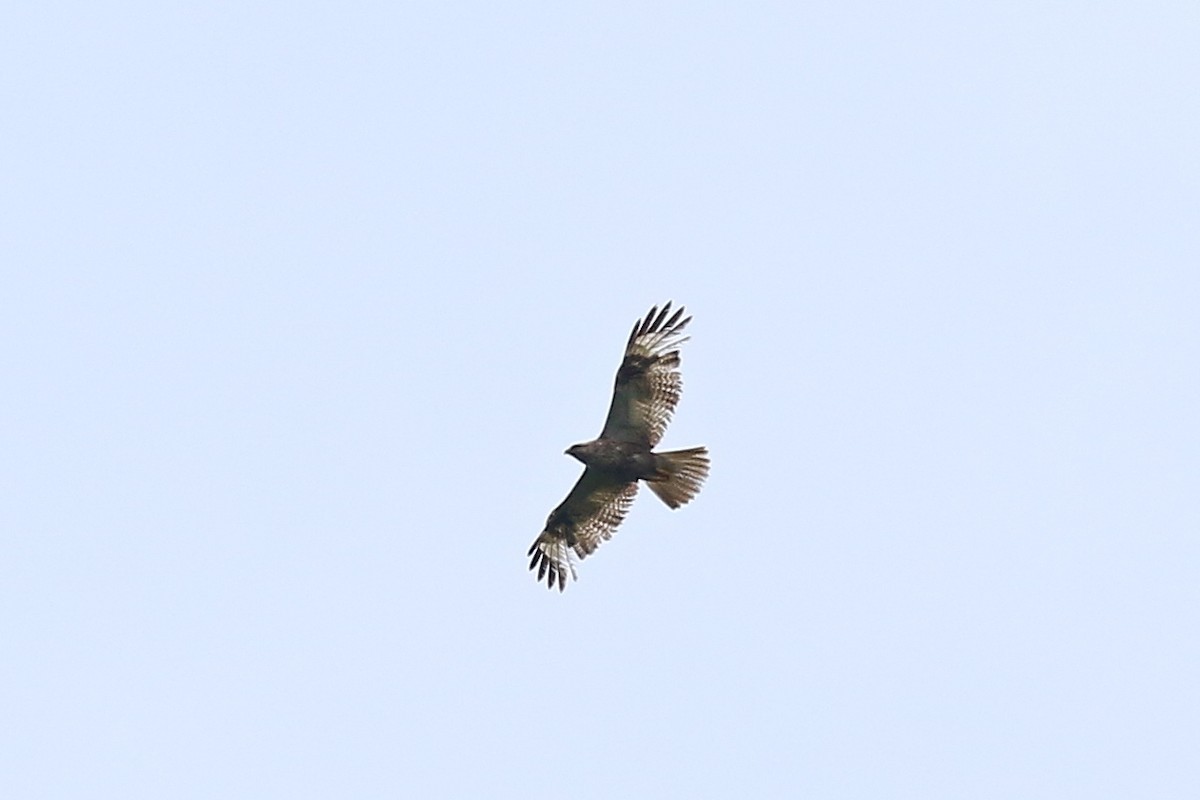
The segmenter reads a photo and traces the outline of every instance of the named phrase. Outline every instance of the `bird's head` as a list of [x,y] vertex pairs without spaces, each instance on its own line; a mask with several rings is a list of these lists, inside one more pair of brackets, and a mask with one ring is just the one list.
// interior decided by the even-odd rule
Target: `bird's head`
[[566,450],[564,454],[572,456],[581,461],[584,461],[584,455],[587,451],[587,447],[586,444],[574,444]]

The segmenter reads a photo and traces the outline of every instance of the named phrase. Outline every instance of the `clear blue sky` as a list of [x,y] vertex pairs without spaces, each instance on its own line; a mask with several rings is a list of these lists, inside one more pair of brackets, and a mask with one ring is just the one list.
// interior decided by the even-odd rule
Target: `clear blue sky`
[[[0,26],[0,260],[4,275],[0,309],[0,790],[10,798],[1021,798],[1200,797],[1200,227],[1200,7],[1193,3],[109,3],[10,7]],[[562,596],[534,583],[523,554],[581,470],[562,450],[599,432],[626,333],[639,314],[671,298],[695,315],[684,357],[685,395],[664,446],[709,445],[713,474],[695,503],[672,513],[644,490],[625,523]]]

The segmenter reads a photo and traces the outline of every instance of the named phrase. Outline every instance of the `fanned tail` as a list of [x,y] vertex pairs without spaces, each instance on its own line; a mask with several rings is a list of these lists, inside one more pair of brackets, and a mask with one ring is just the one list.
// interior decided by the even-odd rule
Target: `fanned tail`
[[673,509],[680,507],[688,502],[697,494],[708,474],[710,462],[707,449],[703,446],[687,449],[655,454],[657,475],[646,479],[647,486],[666,504]]

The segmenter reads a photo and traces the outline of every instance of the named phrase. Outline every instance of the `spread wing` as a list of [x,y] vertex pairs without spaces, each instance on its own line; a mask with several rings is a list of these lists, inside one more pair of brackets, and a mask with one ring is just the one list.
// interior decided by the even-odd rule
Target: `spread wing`
[[617,373],[612,401],[600,438],[639,442],[653,448],[662,437],[681,395],[682,384],[678,346],[690,338],[681,334],[692,317],[681,318],[684,312],[683,306],[668,317],[672,306],[669,301],[660,311],[656,306],[642,319],[635,324],[628,340],[623,361]]
[[608,474],[588,466],[564,501],[550,514],[544,530],[528,551],[531,570],[537,569],[537,581],[546,580],[549,589],[557,584],[560,591],[564,590],[568,578],[577,579],[573,559],[582,559],[593,552],[600,543],[609,539],[624,518],[637,492],[637,481],[626,483],[615,481]]

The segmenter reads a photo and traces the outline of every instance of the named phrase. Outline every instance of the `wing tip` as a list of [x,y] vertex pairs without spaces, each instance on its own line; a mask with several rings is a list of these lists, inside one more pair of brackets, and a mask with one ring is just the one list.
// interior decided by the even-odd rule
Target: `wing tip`
[[680,331],[692,320],[691,316],[684,317],[686,307],[682,305],[678,306],[672,315],[673,301],[668,300],[663,306],[653,305],[647,314],[635,322],[629,338],[630,345],[639,337],[657,333],[668,334]]
[[545,582],[548,589],[552,591],[556,584],[560,593],[564,592],[569,579],[578,580],[574,567],[569,561],[570,555],[564,555],[566,561],[562,563],[552,557],[543,544],[542,538],[538,537],[531,546],[527,554],[531,557],[529,569],[536,572],[535,578],[538,583]]

